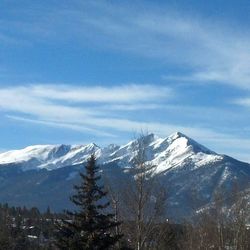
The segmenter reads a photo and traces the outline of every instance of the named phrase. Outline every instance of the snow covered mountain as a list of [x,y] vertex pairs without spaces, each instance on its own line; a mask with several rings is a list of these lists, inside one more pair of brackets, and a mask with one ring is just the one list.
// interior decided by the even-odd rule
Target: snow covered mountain
[[[127,177],[127,170],[131,165],[136,154],[137,147],[140,142],[138,139],[121,146],[111,144],[108,147],[102,148],[93,143],[86,145],[40,145],[32,146],[19,150],[10,151],[0,154],[0,202],[8,202],[14,205],[18,205],[37,206],[45,210],[49,204],[53,210],[60,210],[71,207],[67,197],[71,194],[73,185],[77,180],[79,171],[82,167],[81,163],[85,163],[94,152],[104,175],[108,177],[114,186],[118,188],[123,179]],[[166,138],[159,138],[152,133],[142,138],[145,149],[146,161],[156,167],[156,173],[163,184],[168,191],[168,211],[170,217],[179,218],[192,214],[193,212],[210,203],[216,190],[223,188],[230,192],[234,182],[239,183],[240,191],[249,188],[250,180],[250,165],[236,160],[228,156],[218,154],[206,148],[190,138],[179,132],[177,132]],[[196,201],[194,203],[194,192]]]
[[[98,160],[99,164],[105,164],[113,162],[117,162],[117,165],[121,167],[129,167],[132,160],[135,154],[137,140],[134,140],[123,146],[119,146],[112,144],[105,148],[101,148],[93,143],[86,145],[38,145],[32,146],[19,150],[10,151],[0,154],[0,165],[13,164],[20,164],[23,170],[25,171],[33,169],[43,169],[52,170],[63,167],[77,165],[86,161],[94,152]],[[179,132],[177,132],[163,139],[151,134],[144,137],[144,144],[147,153],[146,156],[148,162],[157,166],[157,172],[162,172],[174,167],[180,166],[188,159],[192,160],[195,164],[198,167],[208,163],[221,160],[223,156],[218,155]]]
[[88,145],[78,145],[74,146],[68,145],[40,145],[30,146],[20,150],[15,150],[0,154],[0,164],[10,164],[12,163],[21,164],[23,170],[40,169],[45,168],[49,170],[66,166],[78,164],[86,161],[91,154],[97,152],[100,148],[94,144],[90,144]]

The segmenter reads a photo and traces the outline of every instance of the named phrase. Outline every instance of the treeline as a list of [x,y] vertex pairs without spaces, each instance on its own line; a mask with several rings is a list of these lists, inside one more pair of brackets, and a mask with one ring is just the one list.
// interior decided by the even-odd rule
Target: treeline
[[54,229],[55,221],[63,216],[59,214],[51,214],[49,207],[46,212],[42,213],[35,207],[28,209],[25,207],[11,207],[7,204],[0,204],[0,249],[7,250],[18,249],[53,249],[54,235]]
[[[176,224],[166,221],[153,225],[154,231],[148,232],[144,246],[140,249],[155,249],[163,250],[167,249],[180,250],[185,249],[189,250],[204,249],[221,249],[244,250],[250,249],[250,225],[247,225],[246,219],[250,211],[242,208],[246,205],[237,203],[229,217],[218,203],[213,209],[200,212],[192,223],[184,222],[180,224]],[[27,209],[26,207],[9,207],[8,204],[0,204],[0,250],[13,249],[23,250],[40,249],[61,249],[57,246],[58,226],[62,221],[66,219],[66,215],[53,213],[49,209],[43,214],[36,208]],[[117,229],[123,236],[113,249],[139,249],[135,246],[136,238],[133,233],[137,224],[132,221],[123,221]]]
[[97,166],[95,156],[92,155],[85,167],[84,173],[80,173],[81,182],[74,187],[75,192],[71,199],[76,209],[62,214],[51,213],[49,207],[46,213],[40,213],[38,209],[14,208],[4,205],[0,206],[0,249],[38,249],[103,250],[108,249],[113,250],[117,249],[154,250],[205,250],[209,249],[220,250],[228,249],[233,250],[250,250],[250,228],[248,224],[250,219],[249,210],[249,194],[241,192],[236,188],[232,192],[229,202],[222,192],[214,193],[213,202],[210,207],[205,207],[194,215],[192,220],[176,224],[167,219],[166,207],[168,200],[166,189],[161,185],[155,172],[155,166],[147,164],[144,138],[142,135],[137,144],[131,145],[135,153],[129,173],[135,178],[128,178],[121,186],[119,190],[114,188],[104,176]]
[[183,233],[182,245],[183,249],[191,250],[196,249],[215,249],[221,250],[225,249],[236,250],[250,250],[250,214],[249,193],[236,192],[231,195],[236,201],[228,208],[226,205],[224,197],[221,193],[216,194],[212,205],[204,211],[200,211],[193,219],[192,223],[186,223],[184,227],[185,229]]

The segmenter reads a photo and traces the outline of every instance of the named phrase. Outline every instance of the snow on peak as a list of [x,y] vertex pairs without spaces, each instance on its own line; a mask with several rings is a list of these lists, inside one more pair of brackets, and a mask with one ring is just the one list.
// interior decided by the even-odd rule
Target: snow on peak
[[200,144],[194,140],[184,134],[180,132],[176,132],[174,133],[168,137],[169,141],[174,142],[176,140],[182,141],[187,146],[191,146],[192,148],[196,153],[201,152],[209,154],[216,154],[216,153],[210,150],[204,146]]
[[192,161],[195,165],[200,166],[204,166],[207,162],[216,161],[222,158],[212,151],[201,145],[187,136],[179,132],[175,132],[168,137],[164,139],[160,138],[150,145],[154,148],[151,151],[153,156],[149,160],[153,165],[157,166],[156,171],[159,172],[163,172],[171,168],[175,167],[179,167],[183,166],[186,161]]
[[182,166],[186,160],[192,160],[197,166],[201,166],[208,161],[214,161],[218,160],[219,155],[211,151],[180,132],[177,132],[165,138],[161,138],[153,134],[142,136],[122,146],[111,144],[109,146],[102,148],[93,143],[85,145],[40,145],[30,146],[20,150],[15,150],[0,154],[0,165],[3,164],[16,163],[21,164],[23,170],[42,168],[45,168],[51,170],[57,168],[79,164],[87,161],[91,154],[95,154],[99,163],[108,163],[115,162],[121,167],[129,167],[138,150],[141,146],[145,148],[145,160],[153,165],[157,166],[156,172],[163,172],[171,168]]
[[63,144],[59,145],[40,145],[30,146],[20,150],[14,150],[10,151],[0,154],[0,164],[4,164],[17,163],[22,165],[24,170],[36,168],[45,168],[50,169],[62,167],[69,165],[73,165],[86,160],[92,153],[96,153],[98,151],[99,147],[94,144],[82,145],[66,145]]
[[167,138],[169,138],[173,140],[174,140],[180,137],[186,137],[187,139],[187,136],[183,134],[182,133],[177,131],[178,132],[176,132],[172,134]]

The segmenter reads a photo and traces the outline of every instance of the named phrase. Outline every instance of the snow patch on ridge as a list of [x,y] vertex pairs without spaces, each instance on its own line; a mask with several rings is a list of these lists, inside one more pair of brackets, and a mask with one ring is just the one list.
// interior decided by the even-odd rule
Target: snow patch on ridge
[[102,148],[93,143],[85,145],[40,145],[32,146],[19,150],[15,150],[0,154],[0,165],[2,164],[17,163],[22,165],[23,170],[36,169],[44,168],[49,170],[84,163],[87,161],[91,154],[95,154],[99,164],[116,163],[118,167],[125,168],[130,167],[131,162],[135,156],[140,143],[145,147],[146,161],[151,164],[157,166],[156,173],[167,171],[168,169],[182,166],[185,161],[188,160],[194,163],[196,167],[200,167],[208,163],[209,163],[221,160],[224,157],[219,155],[199,144],[190,138],[179,132],[177,132],[166,138],[160,138],[152,134],[150,134],[139,139],[131,141],[125,145],[120,146],[112,144],[106,147]]

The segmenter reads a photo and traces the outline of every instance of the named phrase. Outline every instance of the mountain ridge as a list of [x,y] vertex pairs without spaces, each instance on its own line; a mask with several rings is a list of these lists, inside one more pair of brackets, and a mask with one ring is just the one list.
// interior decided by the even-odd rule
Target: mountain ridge
[[[72,193],[72,186],[79,181],[78,176],[79,171],[84,171],[83,165],[92,153],[96,154],[101,173],[104,177],[108,178],[114,189],[121,189],[121,183],[132,177],[130,171],[140,142],[145,148],[146,162],[155,166],[155,173],[168,192],[168,217],[177,219],[189,217],[196,211],[211,203],[216,192],[224,190],[229,194],[233,189],[234,183],[237,182],[240,191],[249,189],[250,177],[250,164],[235,159],[229,156],[218,154],[180,132],[176,132],[165,138],[161,138],[152,134],[131,141],[121,146],[111,144],[102,148],[93,143],[85,145],[42,145],[26,147],[25,149],[10,151],[0,154],[0,202],[8,202],[14,205],[36,206],[44,210],[49,206],[55,211],[72,208],[68,198]],[[194,192],[196,196],[197,204],[192,203]]]
[[[96,143],[73,145],[60,144],[52,145],[37,145],[29,146],[19,150],[12,150],[0,154],[0,166],[8,164],[18,163],[22,164],[23,171],[38,168],[46,168],[49,170],[56,168],[64,167],[70,165],[75,165],[86,162],[91,153],[95,153],[97,158],[101,164],[119,159],[124,158],[126,164],[129,163],[133,149],[132,145],[137,143],[137,139],[133,140],[124,145],[119,146],[117,145],[111,144],[105,147],[101,147],[95,144]],[[179,158],[181,150],[186,150],[187,154],[189,149],[193,155],[197,153],[209,155],[219,155],[180,132],[176,132],[165,138],[161,138],[153,134],[149,134],[143,137],[145,146],[147,148],[153,152],[153,157],[152,155],[150,160],[155,164],[161,160],[151,159],[157,157],[161,153],[162,160],[164,160],[164,152],[169,151],[176,154],[175,158]]]

